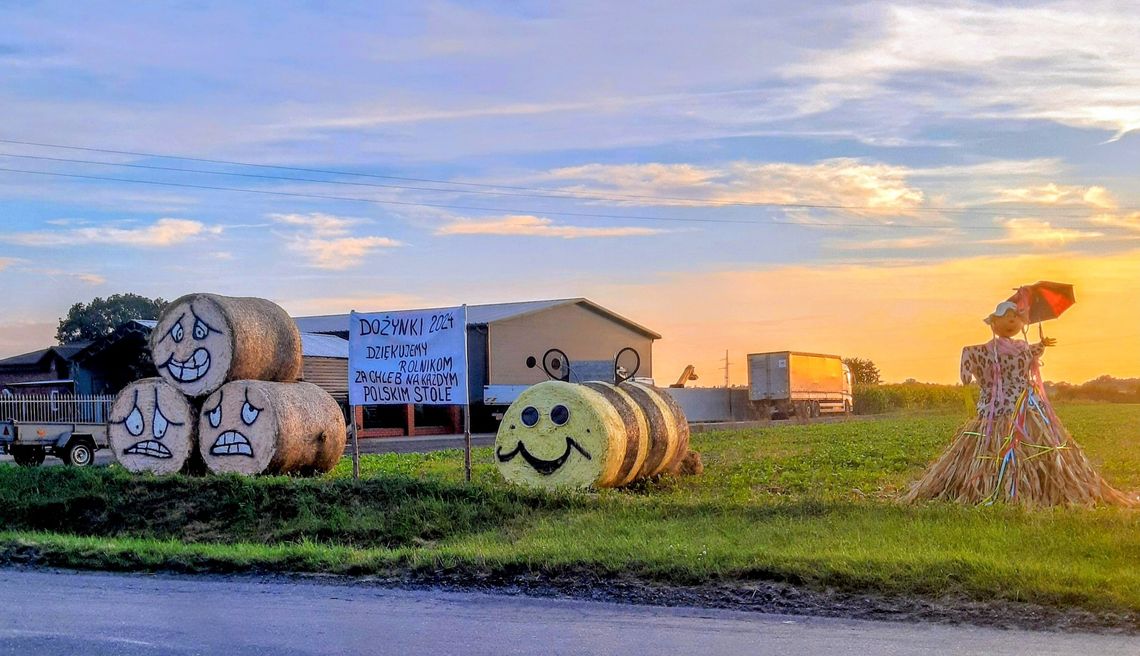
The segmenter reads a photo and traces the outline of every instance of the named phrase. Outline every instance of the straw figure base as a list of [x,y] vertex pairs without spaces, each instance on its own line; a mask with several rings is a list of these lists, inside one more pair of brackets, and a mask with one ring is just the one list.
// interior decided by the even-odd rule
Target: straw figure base
[[1139,506],[1137,498],[1118,491],[1104,480],[1079,446],[1060,423],[1039,424],[1031,420],[1027,424],[1016,414],[997,415],[992,422],[984,417],[975,417],[962,427],[951,445],[904,497],[907,502],[937,499],[973,504],[1008,502],[1031,506],[1074,505],[1098,505]]

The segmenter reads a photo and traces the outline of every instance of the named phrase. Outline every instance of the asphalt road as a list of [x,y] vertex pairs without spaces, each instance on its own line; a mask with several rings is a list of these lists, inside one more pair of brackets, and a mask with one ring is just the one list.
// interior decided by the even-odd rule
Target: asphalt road
[[1041,633],[922,624],[918,625],[780,616],[685,608],[667,608],[470,593],[395,590],[369,586],[245,578],[150,576],[0,569],[0,654],[21,656],[194,654],[261,655],[372,654],[430,654],[462,656],[584,654],[635,656],[639,654],[730,655],[957,655],[964,654],[1049,656],[1067,654],[1110,656],[1140,654],[1140,638],[1082,634]]

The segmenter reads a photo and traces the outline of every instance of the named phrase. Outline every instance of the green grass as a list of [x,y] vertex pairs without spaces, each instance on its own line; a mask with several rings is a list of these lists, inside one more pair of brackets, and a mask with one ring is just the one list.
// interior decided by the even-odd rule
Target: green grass
[[[353,483],[348,459],[324,479],[137,477],[116,470],[0,469],[0,554],[35,554],[41,562],[68,566],[133,569],[317,571],[349,574],[444,571],[482,575],[581,571],[684,584],[763,580],[862,592],[963,596],[973,599],[1018,600],[1099,610],[1140,612],[1140,512],[1111,509],[1024,510],[1010,507],[978,508],[935,503],[914,507],[898,505],[896,497],[944,447],[964,415],[953,413],[701,434],[693,439],[706,465],[705,475],[589,494],[544,495],[514,488],[499,481],[488,449],[476,449],[473,485],[462,483],[462,452],[362,457],[363,481]],[[1140,490],[1140,405],[1068,405],[1059,409],[1064,422],[1113,484],[1125,489]]]

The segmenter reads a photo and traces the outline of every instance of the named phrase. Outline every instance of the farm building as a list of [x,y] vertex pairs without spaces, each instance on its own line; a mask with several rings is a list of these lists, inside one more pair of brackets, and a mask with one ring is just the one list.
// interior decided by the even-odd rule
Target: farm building
[[76,391],[76,383],[73,377],[73,357],[89,344],[89,341],[61,346],[54,346],[0,360],[0,392],[8,394],[29,394],[72,393]]
[[[468,306],[468,359],[471,403],[477,406],[473,411],[473,421],[487,420],[487,408],[507,406],[526,387],[550,378],[543,366],[543,359],[555,348],[570,362],[570,380],[595,377],[607,370],[612,371],[615,355],[623,349],[633,349],[640,362],[636,376],[652,377],[652,347],[659,334],[585,298],[571,298]],[[405,408],[394,406],[374,408],[368,412],[378,415],[376,421],[365,424],[386,427],[367,434],[451,432],[457,424],[458,408]],[[302,332],[326,334],[347,338],[349,314],[297,317],[296,322]],[[546,358],[548,364],[562,358],[558,355]],[[388,428],[394,423],[402,428]]]

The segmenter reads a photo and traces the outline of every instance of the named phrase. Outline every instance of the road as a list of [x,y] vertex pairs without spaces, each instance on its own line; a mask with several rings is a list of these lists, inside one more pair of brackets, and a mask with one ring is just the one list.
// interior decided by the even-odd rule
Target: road
[[151,576],[0,569],[0,654],[16,656],[197,654],[212,655],[430,654],[464,656],[583,654],[634,656],[639,654],[730,655],[938,655],[984,654],[988,656],[1085,654],[1134,656],[1140,652],[1139,638],[1103,635],[1042,633],[922,624],[885,623],[781,616],[686,608],[667,608],[455,592],[397,590],[361,585],[251,578]]

